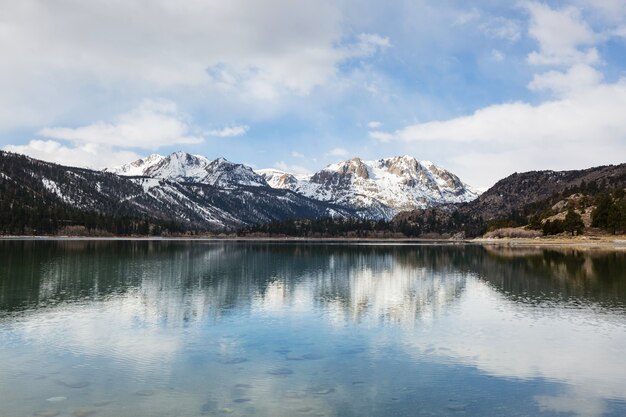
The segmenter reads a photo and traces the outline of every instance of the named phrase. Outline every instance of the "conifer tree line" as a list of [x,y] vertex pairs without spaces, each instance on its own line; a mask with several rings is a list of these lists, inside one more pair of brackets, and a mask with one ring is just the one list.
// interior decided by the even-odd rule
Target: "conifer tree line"
[[[40,163],[22,156],[16,155],[9,158],[0,158],[0,235],[54,235],[59,234],[82,235],[157,235],[185,232],[183,224],[144,216],[135,216],[101,204],[100,210],[80,208],[67,203],[57,196],[44,192],[39,175],[33,175],[35,171],[53,180],[60,178],[65,174],[64,167],[52,164]],[[91,171],[85,170],[86,175]]]
[[592,214],[592,226],[604,229],[613,234],[626,231],[626,202],[625,193],[623,189],[610,193],[602,193],[596,202],[596,208]]
[[178,223],[161,221],[157,219],[141,218],[126,216],[114,216],[104,215],[95,211],[84,211],[50,201],[42,203],[40,199],[35,200],[26,195],[15,195],[0,184],[0,235],[54,235],[58,234],[81,235],[125,235],[158,236],[184,232],[184,228]]
[[[626,232],[626,201],[623,189],[608,190],[600,185],[588,186],[584,183],[582,187],[564,190],[561,194],[538,204],[530,205],[521,211],[514,211],[505,216],[489,221],[457,211],[430,209],[417,211],[413,216],[398,216],[391,221],[359,219],[339,219],[301,220],[295,219],[251,226],[242,229],[237,233],[242,236],[288,236],[308,238],[325,237],[350,237],[354,238],[381,237],[412,238],[442,235],[451,236],[458,234],[467,237],[477,237],[495,229],[522,227],[539,230],[545,235],[553,235],[565,233],[572,236],[584,234],[585,226],[579,210],[595,206],[591,214],[593,227],[613,234]],[[576,205],[569,207],[563,219],[547,219],[555,214],[551,208],[556,201],[574,194],[581,194]]]
[[[602,177],[586,177],[590,182],[570,180],[562,189],[557,188],[565,173],[557,173],[550,178],[550,182],[539,182],[534,172],[521,175],[514,174],[504,188],[491,192],[502,198],[501,189],[507,196],[502,206],[489,206],[494,200],[476,200],[469,203],[402,212],[390,221],[355,218],[305,220],[298,218],[244,227],[236,233],[245,236],[343,237],[450,237],[455,236],[476,237],[497,229],[516,228],[534,229],[546,235],[563,234],[578,235],[587,232],[581,213],[591,217],[591,227],[615,234],[626,232],[626,171],[603,166]],[[66,167],[0,151],[0,235],[146,235],[199,234],[212,230],[179,214],[173,215],[169,205],[144,206],[145,200],[133,200],[133,205],[126,202],[144,194],[141,186],[116,175],[83,169]],[[511,201],[524,196],[519,184],[514,181],[520,178],[534,186],[548,184],[552,186],[539,200],[528,199],[512,205]],[[223,210],[234,212],[240,207],[228,197]],[[483,216],[482,212],[493,207],[488,221]],[[281,209],[281,205],[274,205],[272,209]]]

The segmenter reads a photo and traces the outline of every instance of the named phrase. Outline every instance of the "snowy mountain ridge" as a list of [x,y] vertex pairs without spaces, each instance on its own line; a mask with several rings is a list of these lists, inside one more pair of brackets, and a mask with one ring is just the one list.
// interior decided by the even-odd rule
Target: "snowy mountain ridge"
[[278,170],[257,170],[269,185],[275,188],[289,189],[295,192],[320,201],[328,201],[366,211],[371,217],[389,219],[399,212],[422,208],[427,208],[443,204],[468,202],[478,197],[480,193],[460,180],[457,176],[429,161],[420,161],[413,157],[405,155],[364,162],[359,157],[329,165],[311,176],[298,176]]
[[[114,233],[123,233],[115,224],[135,225],[156,222],[159,228],[174,224],[181,230],[196,231],[234,231],[247,226],[291,219],[347,218],[357,216],[352,210],[330,203],[313,200],[288,190],[271,188],[262,180],[262,186],[250,186],[249,177],[258,182],[258,176],[249,168],[219,160],[206,162],[199,158],[193,159],[183,155],[183,165],[175,154],[173,158],[153,156],[119,168],[125,175],[60,165],[38,160],[22,155],[0,151],[0,195],[15,205],[19,216],[19,207],[40,213],[33,219],[43,219],[51,229],[90,218],[92,222],[88,227],[98,227],[96,223],[107,221]],[[208,182],[193,182],[195,175]],[[179,179],[162,178],[168,174]],[[228,184],[227,188],[211,184]],[[236,185],[234,179],[245,185]],[[155,176],[136,175],[149,173]],[[150,231],[141,229],[145,235]],[[55,215],[63,216],[56,220]]]
[[247,166],[228,161],[224,158],[219,158],[212,161],[203,156],[189,154],[185,152],[179,151],[166,156],[155,154],[114,168],[106,169],[104,171],[126,176],[143,176],[169,180],[179,182],[200,183],[222,188],[230,188],[238,186],[247,186],[262,187],[267,185],[264,179]]
[[276,189],[288,190],[312,200],[339,205],[356,212],[359,217],[390,220],[399,212],[433,207],[444,204],[467,202],[478,197],[479,192],[464,183],[455,175],[429,161],[420,161],[409,155],[365,161],[358,157],[329,165],[312,175],[296,175],[276,169],[264,169],[255,171],[246,165],[230,162],[223,158],[211,160],[203,156],[178,151],[166,156],[155,154],[106,171],[124,176],[140,176],[184,183],[205,184],[224,189],[234,189],[238,187],[269,187]]

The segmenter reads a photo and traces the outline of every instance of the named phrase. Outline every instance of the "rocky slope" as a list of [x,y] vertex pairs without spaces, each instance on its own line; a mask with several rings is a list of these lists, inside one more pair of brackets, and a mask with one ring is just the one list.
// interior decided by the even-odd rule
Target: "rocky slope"
[[297,176],[277,170],[261,170],[257,171],[269,185],[275,188],[288,189],[313,199],[340,204],[362,212],[364,217],[390,219],[400,212],[404,211],[434,207],[444,204],[468,202],[478,197],[479,193],[460,180],[456,175],[427,161],[421,161],[409,156],[400,156],[370,161],[366,161],[356,158],[328,166],[311,176]]
[[[443,205],[432,209],[419,209],[399,213],[392,221],[392,226],[397,230],[403,229],[421,235],[429,233],[443,235],[452,235],[463,232],[467,236],[476,236],[481,235],[490,228],[526,226],[541,228],[541,222],[546,220],[563,219],[570,208],[581,214],[586,226],[590,225],[589,217],[599,196],[618,190],[626,190],[626,163],[624,164],[595,167],[583,170],[557,171],[546,170],[515,173],[499,181],[476,199],[468,203]],[[533,220],[539,224],[531,225]]]
[[499,181],[474,201],[460,208],[463,212],[489,220],[500,217],[504,217],[515,211],[519,212],[531,205],[538,205],[556,195],[581,186],[583,184],[594,189],[603,188],[612,189],[626,186],[626,163],[618,165],[601,166],[582,170],[558,171],[549,170],[515,173]]
[[[357,158],[331,165],[310,176],[298,176],[275,170],[254,171],[245,165],[233,163],[221,158],[214,160],[179,152],[167,156],[153,155],[104,172],[62,166],[0,151],[0,233],[25,233],[25,229],[50,231],[69,225],[87,225],[91,228],[103,227],[113,233],[137,233],[144,228],[162,230],[176,224],[175,230],[230,231],[258,224],[295,219],[337,219],[340,227],[380,227],[380,222],[371,222],[367,219],[394,219],[387,225],[393,232],[413,236],[432,234],[454,234],[462,230],[468,236],[479,235],[489,224],[522,224],[538,216],[554,216],[561,201],[574,194],[578,196],[574,206],[591,206],[596,197],[612,190],[623,191],[626,187],[626,164],[573,171],[535,171],[512,175],[500,181],[480,196],[453,174],[428,162],[405,156],[366,161]],[[125,225],[120,232],[116,225],[120,222]],[[322,225],[327,229],[335,224]]]
[[144,159],[140,159],[118,167],[108,169],[104,171],[126,176],[143,176],[187,183],[201,183],[222,188],[230,188],[240,186],[249,186],[258,187],[267,186],[266,181],[249,167],[244,165],[230,162],[223,158],[219,158],[212,161],[202,156],[189,154],[181,151],[165,156],[153,154]]
[[[193,160],[184,155],[175,155],[163,158],[152,157],[147,159],[155,174],[164,177],[122,176],[111,173],[63,166],[36,160],[20,155],[0,151],[0,205],[3,211],[4,223],[8,223],[11,218],[27,216],[19,222],[31,225],[39,220],[32,217],[45,211],[51,223],[80,224],[82,218],[97,215],[109,218],[126,217],[178,223],[182,228],[190,230],[233,230],[247,225],[291,218],[347,217],[355,215],[352,211],[336,205],[313,200],[287,190],[273,189],[248,168],[218,160],[206,164],[199,157],[197,163],[178,165],[179,160]],[[134,169],[141,169],[142,163],[137,162],[134,167],[127,167],[122,170],[126,175],[135,174]],[[167,178],[166,172],[176,175],[180,182]],[[196,182],[197,176],[208,183]],[[60,213],[69,218],[58,219]],[[263,184],[259,187],[248,184]]]
[[408,156],[388,158],[372,161],[364,161],[358,158],[331,165],[310,176],[298,176],[274,169],[254,171],[245,165],[233,163],[221,158],[212,161],[202,156],[192,155],[182,152],[175,152],[168,156],[154,155],[106,171],[127,176],[142,176],[184,183],[206,184],[225,189],[233,189],[241,186],[264,187],[292,191],[302,196],[321,202],[339,205],[355,213],[357,217],[390,220],[399,212],[420,208],[428,208],[444,204],[472,201],[479,194],[462,182],[457,176],[427,161],[420,161]]

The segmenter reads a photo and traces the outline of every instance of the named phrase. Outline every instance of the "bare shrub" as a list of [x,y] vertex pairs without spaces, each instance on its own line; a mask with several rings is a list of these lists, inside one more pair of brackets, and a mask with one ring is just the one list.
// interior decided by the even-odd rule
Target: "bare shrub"
[[485,238],[533,238],[537,237],[542,236],[542,232],[537,230],[531,230],[520,228],[501,228],[489,232],[484,235]]

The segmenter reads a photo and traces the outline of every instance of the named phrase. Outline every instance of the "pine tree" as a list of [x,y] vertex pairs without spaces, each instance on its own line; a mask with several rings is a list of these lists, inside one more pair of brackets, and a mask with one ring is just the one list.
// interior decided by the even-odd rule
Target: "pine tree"
[[602,228],[608,228],[609,222],[609,214],[611,211],[614,204],[612,197],[607,193],[603,193],[597,198],[596,203],[596,207],[593,211],[591,215],[592,221],[592,226]]
[[622,214],[619,205],[612,203],[608,210],[606,222],[606,228],[610,233],[615,234],[621,228],[622,218]]
[[568,232],[570,232],[572,236],[582,234],[584,229],[584,223],[580,214],[571,209],[569,209],[565,217],[564,224],[564,229]]

